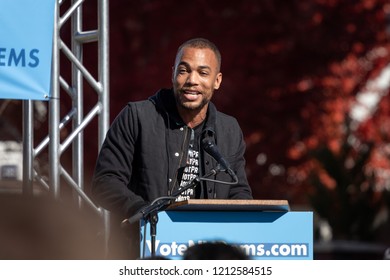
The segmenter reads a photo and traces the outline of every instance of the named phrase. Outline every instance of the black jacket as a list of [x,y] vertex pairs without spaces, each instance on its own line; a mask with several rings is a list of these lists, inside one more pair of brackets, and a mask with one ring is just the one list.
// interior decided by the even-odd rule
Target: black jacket
[[[113,122],[107,134],[98,157],[93,180],[92,193],[94,199],[98,204],[123,218],[128,218],[143,206],[159,197],[170,195],[176,183],[177,172],[182,158],[187,155],[190,129],[182,122],[177,112],[173,91],[169,89],[163,89],[147,100],[128,103]],[[232,170],[237,174],[239,182],[237,185],[228,185],[211,182],[205,182],[203,197],[213,199],[251,199],[252,195],[245,173],[245,162],[244,158],[245,146],[241,130],[235,118],[217,111],[214,105],[210,102],[206,121],[205,121],[201,138],[208,137],[215,142],[220,152],[229,163]],[[216,161],[201,149],[199,158],[201,176],[208,173],[217,166]],[[213,179],[231,182],[231,177],[225,172],[219,172]]]

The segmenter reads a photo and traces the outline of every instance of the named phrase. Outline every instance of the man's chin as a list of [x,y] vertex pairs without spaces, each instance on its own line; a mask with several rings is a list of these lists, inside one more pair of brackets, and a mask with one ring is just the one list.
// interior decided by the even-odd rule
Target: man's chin
[[199,111],[208,103],[204,101],[206,100],[198,100],[194,101],[184,100],[181,98],[177,98],[176,101],[178,105],[179,106],[183,109],[191,111]]
[[190,102],[184,102],[186,103],[181,103],[180,106],[184,109],[194,111],[200,110],[201,108],[202,107],[198,104],[197,104]]

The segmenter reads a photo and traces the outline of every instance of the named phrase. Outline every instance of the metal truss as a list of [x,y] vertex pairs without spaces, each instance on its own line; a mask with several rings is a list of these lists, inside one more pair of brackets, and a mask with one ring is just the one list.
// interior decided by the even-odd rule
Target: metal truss
[[[33,194],[33,185],[37,183],[47,189],[55,199],[60,199],[61,193],[61,182],[65,182],[75,192],[78,205],[88,205],[102,217],[106,244],[108,239],[109,231],[109,215],[107,211],[96,206],[87,195],[84,187],[84,129],[90,124],[92,120],[97,119],[98,125],[98,147],[102,144],[109,125],[109,37],[108,0],[57,0],[55,7],[55,18],[54,22],[51,96],[48,102],[48,134],[38,145],[34,145],[34,103],[30,100],[23,101],[23,194]],[[83,30],[83,4],[88,1],[97,1],[97,30]],[[97,45],[97,55],[96,59],[97,71],[96,78],[83,63],[84,49],[88,43],[96,43],[92,46]],[[88,112],[84,112],[84,96],[86,84],[97,94],[97,102]],[[42,175],[36,165],[36,158],[46,150],[48,154],[48,175]],[[70,146],[72,150],[72,169],[70,173],[61,162],[60,157]],[[60,66],[60,57],[66,59],[71,69],[71,74],[68,82]],[[64,111],[62,102],[65,98],[70,98],[72,102],[71,108],[61,117],[60,107]],[[71,128],[65,139],[60,140],[60,132],[68,123]],[[70,31],[70,39],[64,40],[61,35],[64,30]]]

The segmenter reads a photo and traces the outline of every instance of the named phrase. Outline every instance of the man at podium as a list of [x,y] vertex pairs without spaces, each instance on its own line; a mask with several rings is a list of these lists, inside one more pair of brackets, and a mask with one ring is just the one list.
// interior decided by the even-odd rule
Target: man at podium
[[[202,38],[196,38],[185,42],[178,49],[172,70],[172,89],[161,89],[154,95],[145,100],[137,102],[129,102],[122,110],[111,125],[98,157],[93,179],[92,194],[96,203],[110,211],[112,225],[110,243],[110,258],[137,258],[139,251],[137,247],[139,243],[136,222],[132,232],[126,231],[126,238],[132,235],[131,242],[122,243],[124,231],[118,229],[122,221],[134,215],[160,197],[170,197],[177,201],[191,199],[252,199],[252,194],[245,172],[245,145],[241,129],[236,119],[218,111],[211,101],[214,91],[219,89],[222,81],[221,64],[221,55],[214,43]],[[132,248],[129,244],[137,246]]]

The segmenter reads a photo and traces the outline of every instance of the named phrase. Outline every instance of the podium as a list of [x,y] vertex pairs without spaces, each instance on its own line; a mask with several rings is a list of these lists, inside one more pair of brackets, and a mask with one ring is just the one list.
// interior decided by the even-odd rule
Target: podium
[[[285,200],[213,200],[195,199],[175,203],[158,213],[158,219],[155,243],[155,255],[165,257],[169,259],[182,259],[183,254],[188,247],[198,243],[220,241],[242,248],[251,259],[272,260],[313,260],[313,212],[290,211],[289,203]],[[140,257],[151,257],[151,240],[149,223],[142,220],[140,226]]]

